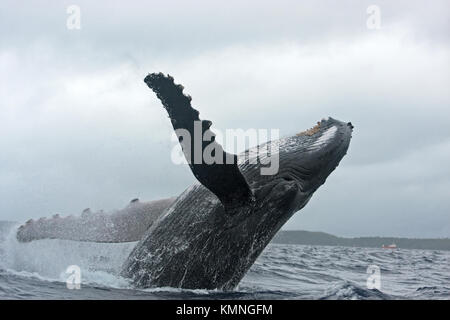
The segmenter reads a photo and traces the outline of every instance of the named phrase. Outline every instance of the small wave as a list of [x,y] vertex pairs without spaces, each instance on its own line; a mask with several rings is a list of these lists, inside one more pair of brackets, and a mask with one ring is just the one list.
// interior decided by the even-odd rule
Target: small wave
[[448,293],[450,298],[450,287],[440,286],[423,286],[425,287],[420,287],[416,289],[417,292],[424,291],[432,292],[437,293]]
[[361,287],[353,283],[349,282],[344,282],[335,285],[328,289],[327,289],[325,293],[320,299],[326,300],[329,299],[339,299],[362,300],[369,299],[384,300],[388,300],[393,299],[393,296],[387,294],[380,291],[376,289],[369,289]]

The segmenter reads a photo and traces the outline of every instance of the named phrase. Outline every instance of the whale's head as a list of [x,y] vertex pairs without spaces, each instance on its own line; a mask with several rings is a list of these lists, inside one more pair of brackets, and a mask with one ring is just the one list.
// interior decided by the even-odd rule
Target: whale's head
[[270,166],[276,168],[274,174],[255,178],[255,174],[247,175],[250,180],[254,179],[255,183],[250,182],[254,187],[256,197],[261,205],[259,212],[251,223],[265,225],[263,233],[267,232],[269,229],[275,232],[297,211],[303,208],[308,202],[316,190],[325,182],[327,178],[338,165],[347,152],[351,139],[353,127],[351,123],[342,122],[332,118],[328,118],[319,122],[312,128],[290,137],[270,142],[267,149],[271,148]]
[[323,184],[331,173],[338,165],[347,152],[352,135],[353,126],[350,122],[346,123],[332,118],[328,118],[319,122],[312,128],[291,137],[290,142],[291,147],[280,153],[280,161],[279,176],[285,179],[294,181],[297,185],[300,191],[306,194],[312,194]]

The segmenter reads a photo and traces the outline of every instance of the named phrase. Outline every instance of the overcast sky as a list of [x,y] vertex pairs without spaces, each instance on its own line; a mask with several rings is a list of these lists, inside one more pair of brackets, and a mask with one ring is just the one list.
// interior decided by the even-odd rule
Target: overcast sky
[[[450,5],[448,1],[246,1],[164,1],[34,1],[2,0],[0,5],[0,220],[20,221],[55,214],[77,214],[85,208],[110,210],[123,207],[134,197],[148,200],[177,195],[193,182],[194,178],[188,167],[172,164],[170,154],[175,143],[171,141],[172,128],[163,107],[142,80],[148,72],[159,71],[173,75],[177,83],[183,84],[203,119],[213,120],[213,128],[279,128],[281,136],[289,136],[312,126],[322,118],[328,116],[354,123],[355,129],[348,154],[304,209],[293,216],[284,228],[323,231],[343,236],[369,236],[450,237]],[[81,10],[81,30],[69,30],[66,25],[68,5],[77,4]],[[380,29],[368,29],[366,7],[377,4],[381,11]]]

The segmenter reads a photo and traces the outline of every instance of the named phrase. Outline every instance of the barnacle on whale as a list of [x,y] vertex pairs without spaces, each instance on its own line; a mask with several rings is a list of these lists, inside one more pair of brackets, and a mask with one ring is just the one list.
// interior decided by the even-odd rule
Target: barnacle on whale
[[320,122],[316,122],[318,123],[313,127],[297,134],[297,136],[303,136],[301,135],[311,136],[320,131]]

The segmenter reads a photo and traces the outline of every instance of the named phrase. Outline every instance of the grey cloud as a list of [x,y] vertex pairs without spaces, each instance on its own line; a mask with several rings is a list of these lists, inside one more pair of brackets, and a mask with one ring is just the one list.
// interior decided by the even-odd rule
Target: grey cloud
[[322,117],[330,116],[355,123],[354,137],[348,155],[307,207],[289,221],[285,228],[322,230],[343,235],[450,236],[450,227],[448,191],[450,187],[449,157],[450,121],[448,14],[448,2],[402,1],[378,1],[382,14],[382,30],[366,30],[366,8],[371,2],[344,1],[304,2],[295,1],[213,4],[209,2],[134,3],[78,1],[82,11],[82,31],[68,31],[65,26],[67,2],[38,1],[38,8],[21,1],[2,1],[0,13],[0,157],[0,219],[23,220],[56,213],[77,213],[86,207],[111,209],[120,207],[136,196],[147,199],[176,195],[195,180],[188,168],[171,164],[170,155],[173,144],[170,140],[171,126],[159,102],[142,81],[148,71],[168,72],[184,85],[203,118],[212,120],[214,128],[279,128],[282,135],[291,135],[312,126]]

